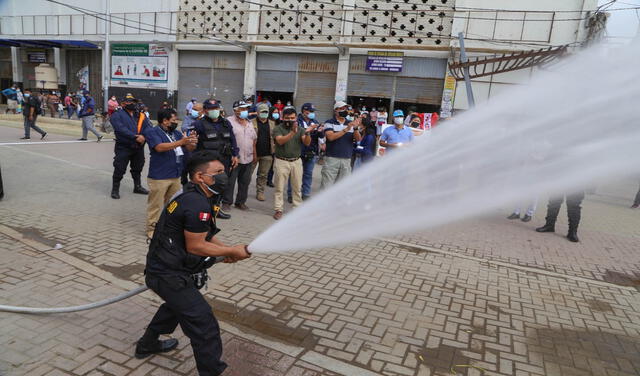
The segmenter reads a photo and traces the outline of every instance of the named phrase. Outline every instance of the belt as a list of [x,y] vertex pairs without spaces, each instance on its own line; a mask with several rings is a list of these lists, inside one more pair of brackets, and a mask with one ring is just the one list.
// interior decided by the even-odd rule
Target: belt
[[286,161],[291,162],[298,160],[301,157],[291,158],[284,158],[278,157],[276,156],[275,158]]

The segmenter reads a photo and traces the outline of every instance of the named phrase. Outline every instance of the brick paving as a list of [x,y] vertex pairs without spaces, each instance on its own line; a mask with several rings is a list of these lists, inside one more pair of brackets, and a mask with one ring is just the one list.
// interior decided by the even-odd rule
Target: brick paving
[[[225,350],[232,366],[227,375],[357,374],[337,371],[335,367],[351,366],[386,375],[640,375],[640,301],[634,289],[594,284],[490,264],[378,240],[316,252],[258,255],[243,263],[213,267],[211,273],[214,279],[206,295],[220,321],[272,342],[302,350],[293,356],[225,331]],[[107,197],[110,175],[110,147],[97,145],[88,159],[57,147],[0,148],[7,199],[0,204],[0,223],[46,245],[63,244],[61,251],[112,274],[115,278],[141,283],[145,251],[144,239],[144,197],[134,197],[126,184],[122,200],[115,202]],[[530,224],[506,221],[507,211],[400,238],[410,243],[569,274],[635,287],[638,269],[639,213],[628,210],[623,197],[638,187],[627,181],[619,187],[603,187],[586,201],[580,244],[574,245],[559,236],[537,234],[531,230],[543,220],[544,207]],[[150,291],[107,308],[65,315],[31,316],[0,313],[0,371],[12,375],[192,375],[194,366],[188,341],[180,334],[180,351],[139,361],[131,357],[134,343],[158,305]],[[79,304],[122,293],[122,288],[0,235],[0,300],[3,304],[41,306]],[[234,212],[232,220],[221,223],[225,241],[248,242],[272,223],[270,202],[259,203],[250,198],[251,213]],[[18,164],[32,166],[37,180],[17,173]],[[322,355],[337,362],[320,367],[307,362]],[[73,166],[59,160],[71,161],[86,167]]]

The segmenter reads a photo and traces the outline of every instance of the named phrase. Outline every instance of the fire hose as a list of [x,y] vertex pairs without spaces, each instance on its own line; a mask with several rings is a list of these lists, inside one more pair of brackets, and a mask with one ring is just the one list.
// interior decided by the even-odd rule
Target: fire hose
[[[0,311],[7,312],[33,314],[45,314],[64,313],[75,312],[93,309],[101,307],[118,302],[136,295],[148,290],[148,286],[141,285],[134,289],[120,295],[110,298],[87,304],[75,306],[65,307],[37,308],[39,307],[25,307],[4,305],[0,305]],[[222,262],[225,257],[219,256],[214,258],[215,263]],[[210,259],[208,256],[205,260],[206,262]]]

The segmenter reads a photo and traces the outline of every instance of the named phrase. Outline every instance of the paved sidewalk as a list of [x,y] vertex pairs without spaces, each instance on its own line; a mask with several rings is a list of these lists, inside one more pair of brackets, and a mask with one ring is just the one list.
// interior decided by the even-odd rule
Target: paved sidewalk
[[[206,295],[225,330],[225,350],[233,367],[228,374],[285,375],[305,374],[462,375],[640,375],[640,302],[637,285],[640,213],[627,208],[625,198],[637,182],[626,181],[603,185],[585,202],[584,221],[580,231],[582,243],[573,244],[560,237],[564,213],[555,236],[532,231],[544,218],[543,206],[530,224],[505,220],[509,210],[401,238],[410,245],[376,240],[314,252],[256,255],[246,262],[212,268],[213,280]],[[141,283],[146,247],[144,242],[145,198],[131,193],[130,181],[125,183],[119,202],[108,198],[111,169],[111,147],[85,144],[0,147],[7,197],[0,204],[0,224],[50,248],[60,243],[63,249],[42,251],[0,235],[0,304],[54,306],[85,303],[124,292],[123,283]],[[194,368],[190,349],[182,334],[180,351],[139,361],[131,358],[132,346],[158,305],[152,294],[147,292],[111,307],[68,315],[30,316],[0,313],[0,341],[8,351],[0,355],[0,369],[10,375],[42,374],[187,375]],[[221,222],[222,238],[233,243],[248,243],[271,224],[272,203],[249,199],[250,212],[232,211],[233,219]],[[0,140],[12,138],[16,130],[0,127]],[[253,361],[267,368],[247,370]]]

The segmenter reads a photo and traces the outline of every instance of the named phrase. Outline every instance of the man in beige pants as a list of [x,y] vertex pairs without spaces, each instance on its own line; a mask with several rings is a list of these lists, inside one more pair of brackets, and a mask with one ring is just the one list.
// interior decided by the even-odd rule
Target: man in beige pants
[[274,179],[275,181],[274,219],[278,220],[282,217],[284,209],[284,194],[287,184],[290,178],[293,192],[293,204],[295,208],[302,203],[301,191],[303,168],[300,156],[302,144],[309,146],[311,142],[310,132],[314,129],[310,128],[306,129],[298,126],[296,109],[292,107],[285,107],[283,110],[282,122],[276,126],[273,132],[273,137],[275,141]]
[[197,136],[194,131],[188,138],[176,129],[177,125],[176,111],[172,109],[163,109],[158,114],[158,126],[146,128],[144,135],[150,150],[150,160],[148,180],[149,191],[147,213],[146,233],[150,240],[153,236],[155,226],[165,205],[175,193],[179,191],[181,187],[180,179],[184,164],[184,148],[189,151],[194,151],[197,143]]

